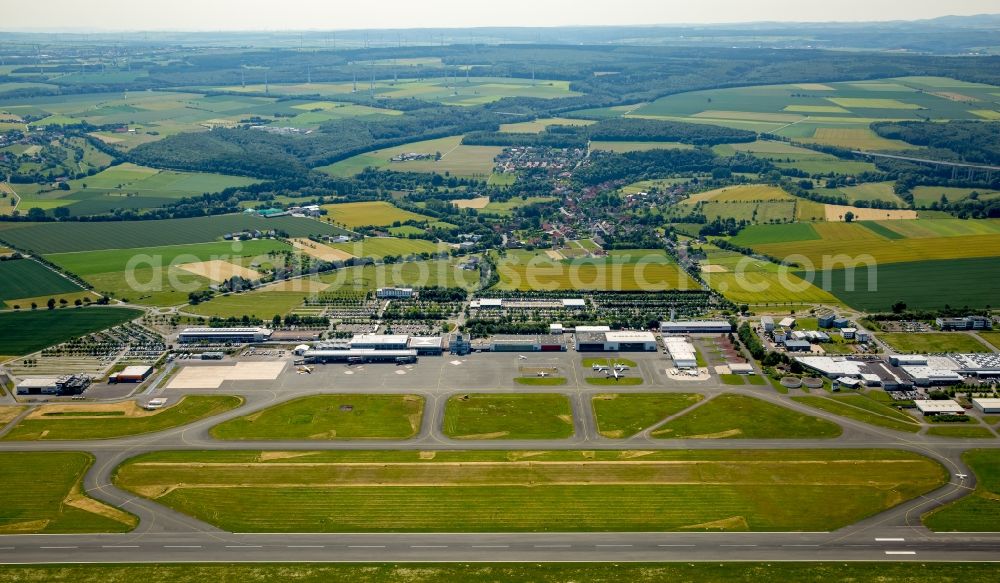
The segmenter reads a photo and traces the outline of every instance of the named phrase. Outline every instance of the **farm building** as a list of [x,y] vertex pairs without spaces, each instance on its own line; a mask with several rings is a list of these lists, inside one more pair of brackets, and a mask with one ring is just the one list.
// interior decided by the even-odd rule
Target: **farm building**
[[725,333],[732,332],[733,328],[730,322],[723,320],[715,321],[673,321],[661,322],[660,327],[661,334],[706,333]]
[[654,352],[658,349],[654,333],[643,331],[619,331],[581,332],[577,331],[576,336],[576,347],[579,352]]
[[386,287],[376,289],[376,297],[379,299],[410,299],[414,297],[414,290],[411,288],[404,288]]
[[440,356],[443,352],[443,338],[439,336],[429,337],[415,337],[410,338],[407,345],[408,349],[415,350],[419,356]]
[[114,383],[138,383],[144,381],[152,374],[153,370],[152,366],[138,365],[133,366],[129,366],[119,372],[109,376],[109,382]]
[[270,338],[272,331],[266,328],[252,327],[248,328],[187,328],[178,335],[178,343],[193,343],[197,342],[212,343],[244,343],[263,342]]
[[973,398],[972,402],[975,408],[985,414],[1000,414],[1000,399],[996,398]]
[[765,332],[773,332],[775,329],[775,324],[774,319],[770,316],[763,316],[760,321],[762,327]]
[[409,336],[405,335],[389,335],[367,334],[354,335],[350,343],[351,349],[384,350],[407,350],[408,346]]
[[942,415],[964,415],[965,411],[963,407],[953,400],[948,399],[946,400],[914,400],[914,404],[919,411],[925,416]]
[[553,352],[566,350],[566,346],[561,336],[557,335],[497,335],[492,337],[491,342],[491,350],[495,352]]
[[901,368],[912,378],[915,385],[925,387],[957,384],[963,382],[963,377],[951,370],[935,368],[928,366],[902,366]]
[[669,354],[674,363],[675,367],[681,369],[689,369],[697,367],[697,359],[694,346],[686,338],[680,337],[669,337],[664,337],[664,343]]

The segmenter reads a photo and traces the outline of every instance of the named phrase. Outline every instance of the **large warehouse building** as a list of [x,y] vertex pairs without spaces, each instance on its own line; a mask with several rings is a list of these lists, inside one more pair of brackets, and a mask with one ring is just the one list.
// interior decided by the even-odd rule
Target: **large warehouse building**
[[561,335],[494,335],[491,340],[490,349],[495,352],[557,352],[566,350],[566,345]]
[[709,320],[703,321],[673,321],[661,322],[660,327],[661,333],[666,334],[707,333],[725,333],[732,332],[733,328],[730,322],[723,320],[713,321]]
[[183,343],[239,343],[243,344],[267,341],[273,333],[270,329],[255,327],[248,327],[246,328],[187,328],[178,334],[178,342]]
[[697,359],[695,349],[689,340],[683,337],[669,336],[664,337],[664,343],[669,354],[674,363],[674,366],[679,369],[691,369],[697,367]]
[[577,331],[575,335],[576,347],[578,352],[654,352],[658,349],[655,334],[645,331],[617,331],[585,332]]
[[350,342],[351,349],[387,350],[407,350],[410,337],[405,335],[360,334],[354,336]]

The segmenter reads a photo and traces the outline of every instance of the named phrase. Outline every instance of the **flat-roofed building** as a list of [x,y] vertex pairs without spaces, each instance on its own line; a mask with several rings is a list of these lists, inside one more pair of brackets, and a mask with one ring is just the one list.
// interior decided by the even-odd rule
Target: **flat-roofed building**
[[778,325],[783,328],[794,328],[796,324],[796,319],[792,317],[786,317],[780,321]]
[[733,328],[730,322],[725,320],[702,320],[698,321],[669,321],[661,322],[660,327],[661,334],[706,333],[725,333],[732,332]]
[[384,287],[376,289],[376,297],[379,299],[410,299],[414,297],[415,293],[413,288]]
[[915,385],[924,387],[933,386],[951,385],[963,382],[963,377],[954,371],[945,369],[940,369],[928,366],[902,366],[903,371],[911,377]]
[[410,338],[407,345],[407,349],[415,350],[419,356],[440,356],[443,352],[443,338],[439,336],[427,337],[415,337]]
[[126,367],[121,371],[109,376],[109,382],[118,383],[128,383],[126,382],[137,383],[145,380],[153,373],[153,367],[146,365],[135,365]]
[[775,323],[773,317],[769,316],[763,316],[760,321],[762,327],[765,332],[773,332],[775,328]]
[[343,362],[352,363],[403,362],[416,362],[418,354],[416,350],[391,350],[357,349],[316,349],[308,351],[303,355],[306,362],[315,363]]
[[234,343],[243,344],[267,341],[272,334],[271,330],[259,327],[246,327],[218,328],[202,327],[200,328],[187,328],[178,334],[178,342],[183,343]]
[[665,346],[675,367],[679,369],[692,369],[697,367],[697,358],[694,346],[692,345],[690,341],[683,337],[668,336],[663,338]]
[[913,400],[914,404],[919,411],[925,416],[942,415],[965,415],[965,409],[959,404],[953,400],[948,399],[944,400]]
[[1000,398],[973,398],[972,402],[975,408],[985,414],[1000,414]]
[[806,340],[789,340],[785,339],[784,345],[787,350],[791,352],[810,352],[812,347],[811,343]]
[[491,350],[495,352],[549,352],[564,351],[566,346],[561,335],[496,335],[491,338]]
[[351,349],[390,350],[406,350],[409,339],[407,335],[360,334],[354,336],[350,342]]
[[928,364],[928,360],[926,356],[918,355],[893,355],[889,357],[890,363],[896,366],[925,366]]
[[656,336],[651,332],[645,331],[601,331],[589,332],[577,331],[575,335],[577,352],[655,352],[657,348]]

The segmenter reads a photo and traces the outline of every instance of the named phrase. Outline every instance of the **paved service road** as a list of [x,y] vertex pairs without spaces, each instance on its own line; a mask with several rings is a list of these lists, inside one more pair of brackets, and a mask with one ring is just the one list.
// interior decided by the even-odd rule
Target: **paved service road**
[[[59,442],[0,442],[0,451],[89,451],[97,460],[83,481],[87,494],[139,516],[140,524],[133,533],[114,535],[0,535],[0,563],[216,561],[734,561],[829,560],[1000,561],[1000,534],[932,534],[920,524],[921,514],[969,493],[975,486],[975,477],[961,459],[962,452],[975,447],[1000,447],[997,440],[952,439],[896,432],[834,416],[802,405],[765,387],[733,387],[702,383],[661,387],[657,381],[633,389],[585,386],[529,388],[493,384],[491,378],[511,378],[511,362],[486,360],[483,370],[466,369],[452,379],[451,370],[461,368],[446,357],[440,362],[427,358],[429,372],[406,368],[411,377],[400,376],[396,367],[354,369],[351,376],[344,376],[344,367],[328,367],[321,375],[285,375],[273,382],[224,387],[218,393],[244,395],[247,403],[238,409],[182,427],[148,435],[101,441]],[[951,482],[936,491],[833,533],[586,533],[232,534],[117,488],[112,483],[113,470],[124,460],[146,452],[168,450],[297,450],[654,449],[800,449],[811,448],[891,448],[917,452],[941,462],[952,476]],[[725,392],[746,394],[839,423],[845,430],[839,438],[818,440],[665,440],[649,438],[649,430],[624,441],[599,436],[588,403],[595,393],[679,390],[704,393],[706,400]],[[403,441],[216,441],[208,434],[211,426],[303,395],[323,393],[412,393],[426,398],[425,415],[417,437]],[[571,399],[574,415],[574,437],[561,440],[509,441],[451,440],[442,433],[443,409],[449,396],[473,391],[564,393]],[[650,362],[640,363],[648,381]],[[169,390],[162,395],[175,398],[181,393]]]

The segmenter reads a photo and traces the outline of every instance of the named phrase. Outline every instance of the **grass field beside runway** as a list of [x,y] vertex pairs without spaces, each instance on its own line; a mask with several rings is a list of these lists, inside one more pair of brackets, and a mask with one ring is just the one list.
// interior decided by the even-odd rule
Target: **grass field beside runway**
[[134,516],[86,496],[81,489],[83,476],[94,460],[91,454],[79,452],[1,452],[0,457],[0,488],[3,492],[3,502],[0,506],[0,534],[116,532],[126,532],[132,530],[138,522]]
[[1000,450],[991,450],[981,449],[968,451],[963,454],[963,459],[975,473],[977,484],[975,491],[971,494],[923,516],[924,524],[933,531],[988,532],[996,532],[1000,523]]
[[143,312],[133,309],[88,307],[50,310],[45,309],[15,312],[0,312],[0,355],[23,355],[94,332],[118,325],[141,316]]
[[233,396],[185,396],[178,402],[163,409],[148,411],[140,409],[133,401],[111,404],[112,409],[102,405],[78,404],[55,405],[59,409],[47,412],[45,408],[37,410],[14,426],[2,439],[7,440],[23,441],[38,440],[78,440],[115,438],[156,432],[184,425],[230,410],[244,403],[242,398]]
[[699,394],[656,393],[636,394],[623,393],[621,394],[603,394],[593,397],[592,404],[598,432],[605,437],[614,438],[623,438],[632,436],[666,418],[701,401],[704,397]]
[[311,440],[356,439],[408,439],[418,432],[423,413],[424,398],[413,395],[374,395],[340,394],[336,395],[317,395],[300,398],[225,422],[212,428],[211,435],[217,439],[236,440],[306,439]]
[[202,583],[206,581],[252,583],[282,580],[300,583],[436,583],[443,581],[460,581],[464,583],[565,583],[569,581],[586,581],[590,583],[650,583],[666,581],[682,581],[688,583],[758,583],[762,581],[781,581],[787,583],[802,583],[820,581],[878,581],[882,583],[932,583],[962,581],[985,581],[995,574],[996,565],[988,563],[949,563],[946,569],[932,569],[926,563],[882,562],[828,563],[810,562],[778,563],[737,562],[727,563],[538,563],[410,563],[400,564],[378,563],[272,563],[162,564],[18,565],[0,566],[0,579],[15,581],[44,581],[52,583],[77,583],[81,581],[104,581],[118,583]]
[[877,426],[904,432],[917,433],[921,428],[921,424],[915,419],[904,413],[886,405],[860,395],[840,395],[828,398],[817,396],[805,396],[793,397],[793,400],[836,415]]
[[755,439],[802,438],[830,438],[839,436],[842,431],[839,426],[826,420],[811,416],[752,397],[732,394],[723,394],[651,432],[653,437],[668,439]]
[[889,450],[544,451],[495,451],[316,451],[278,452],[222,451],[156,452],[133,458],[116,470],[115,485],[233,532],[485,532],[586,531],[826,531],[847,525],[937,488],[947,480],[947,471],[936,462],[909,452]]
[[[572,411],[567,397],[557,394],[469,394],[451,397],[446,403],[443,428],[444,434],[457,439],[562,439],[573,435]],[[554,380],[550,377],[540,380]]]

